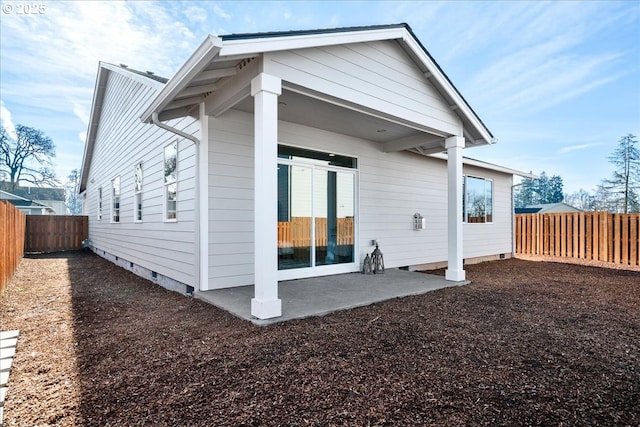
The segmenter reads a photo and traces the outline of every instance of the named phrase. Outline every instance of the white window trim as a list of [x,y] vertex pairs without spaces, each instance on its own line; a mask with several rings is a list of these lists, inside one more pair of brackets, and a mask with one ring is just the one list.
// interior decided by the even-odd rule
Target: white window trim
[[[495,187],[493,179],[472,175],[464,175],[464,190],[463,195],[464,199],[463,208],[463,223],[466,224],[480,225],[485,224],[493,224],[494,220],[493,219],[495,215],[494,203],[495,197]],[[467,210],[468,204],[467,195],[468,187],[466,182],[467,178],[473,178],[491,182],[491,221],[486,221],[486,211],[485,214],[485,222],[471,223],[467,222]],[[485,207],[486,205],[486,192],[485,194]]]
[[[135,164],[134,169],[134,198],[133,221],[135,223],[143,223],[143,196],[144,175],[143,162],[141,161]],[[140,168],[140,189],[138,190],[136,186],[137,182],[137,172],[139,166]],[[140,209],[140,219],[138,219],[138,209]],[[140,203],[138,203],[138,196],[140,199]]]
[[[111,181],[111,201],[110,206],[111,204],[110,215],[110,223],[120,223],[121,214],[122,194],[122,188],[120,176],[119,175],[114,177]],[[119,191],[118,200],[118,220],[114,221],[115,205],[114,183],[117,178],[118,182]]]
[[97,212],[96,216],[98,221],[102,220],[103,212],[103,194],[102,187],[98,187],[98,195],[97,208]]
[[[176,140],[164,146],[162,154],[163,158],[163,178],[162,176],[163,184],[163,222],[169,223],[173,223],[177,222],[178,202],[178,196],[179,192],[178,189],[178,160],[179,145],[177,140]],[[175,174],[176,196],[176,203],[175,218],[167,218],[168,187],[172,183],[166,183],[165,180],[164,170],[165,158],[165,152],[166,148],[175,144],[176,148],[176,165]]]

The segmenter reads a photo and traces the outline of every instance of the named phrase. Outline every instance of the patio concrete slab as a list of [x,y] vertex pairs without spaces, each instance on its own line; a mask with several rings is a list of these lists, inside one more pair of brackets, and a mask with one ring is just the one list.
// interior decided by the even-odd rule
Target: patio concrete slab
[[463,285],[469,283],[446,281],[443,277],[432,275],[395,269],[387,269],[384,274],[368,275],[352,273],[279,282],[279,297],[282,301],[282,317],[264,320],[253,317],[250,312],[250,302],[254,295],[254,286],[247,286],[208,291],[195,292],[194,296],[225,310],[243,319],[248,320],[257,325],[263,326],[294,319],[325,315],[332,312],[363,306],[395,298],[421,294],[448,287]]

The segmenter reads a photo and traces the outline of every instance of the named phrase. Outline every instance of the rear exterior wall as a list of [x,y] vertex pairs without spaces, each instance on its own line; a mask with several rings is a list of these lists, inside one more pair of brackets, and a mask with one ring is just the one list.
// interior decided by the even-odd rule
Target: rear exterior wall
[[[384,153],[378,143],[300,125],[279,121],[279,143],[321,151],[347,155],[358,159],[358,182],[356,191],[357,221],[357,259],[361,262],[374,248],[371,244],[372,240],[377,240],[384,255],[385,265],[390,268],[442,262],[447,260],[447,166],[446,161],[409,152]],[[248,285],[253,283],[254,256],[253,191],[253,115],[235,110],[230,110],[217,118],[209,119],[209,289]],[[463,173],[492,180],[494,188],[494,221],[487,224],[464,224],[464,254],[466,258],[494,255],[511,252],[511,175],[465,165]],[[426,218],[426,229],[417,231],[413,227],[413,217],[416,212]]]

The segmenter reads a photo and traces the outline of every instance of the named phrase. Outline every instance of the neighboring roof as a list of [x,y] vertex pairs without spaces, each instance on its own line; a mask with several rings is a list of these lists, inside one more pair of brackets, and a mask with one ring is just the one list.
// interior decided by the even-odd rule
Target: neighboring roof
[[528,214],[539,213],[537,212],[541,209],[539,208],[530,208],[524,207],[526,208],[515,208],[514,211],[517,214]]
[[94,96],[92,102],[92,106],[83,156],[80,185],[79,192],[83,192],[87,184],[89,163],[92,156],[98,124],[103,104],[105,91],[108,78],[110,73],[114,72],[119,74],[126,75],[134,80],[160,91],[168,79],[158,76],[151,72],[144,72],[130,68],[124,64],[116,65],[100,61],[94,91]]
[[162,90],[141,116],[141,120],[148,123],[152,121],[153,114],[165,114],[165,117],[177,117],[185,112],[190,111],[202,101],[204,97],[220,88],[221,80],[236,75],[237,67],[242,61],[263,53],[353,43],[389,40],[396,40],[408,55],[418,64],[425,76],[450,104],[455,113],[462,119],[464,129],[473,129],[474,137],[466,140],[471,145],[490,144],[495,142],[492,134],[472,109],[457,89],[417,38],[408,24],[403,24],[296,31],[240,34],[220,36],[208,36],[174,76],[170,79]]
[[529,205],[523,208],[516,208],[514,213],[542,213],[565,212],[583,212],[583,211],[570,205],[563,202],[559,202],[557,203],[540,204],[534,205]]
[[[50,212],[54,212],[52,208],[43,204],[34,201],[0,189],[0,193],[2,193],[2,200],[6,201],[19,208],[24,208],[22,209],[31,208],[37,208],[41,209],[43,208]],[[0,182],[0,185],[6,184],[4,182]]]
[[0,190],[30,200],[46,200],[65,201],[65,192],[64,188],[58,187],[31,187],[19,186],[12,190],[9,182],[4,181],[0,181]]

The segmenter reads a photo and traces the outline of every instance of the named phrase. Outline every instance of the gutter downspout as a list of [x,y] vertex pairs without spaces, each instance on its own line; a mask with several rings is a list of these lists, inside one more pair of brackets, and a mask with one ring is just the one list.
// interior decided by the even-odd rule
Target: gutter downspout
[[163,123],[159,120],[157,112],[153,112],[151,117],[154,124],[159,127],[170,132],[193,142],[196,147],[195,154],[195,191],[196,195],[195,200],[195,248],[196,252],[195,261],[195,286],[194,287],[196,291],[200,290],[201,275],[200,254],[201,250],[200,245],[200,198],[199,159],[200,155],[199,150],[200,141],[197,137]]

